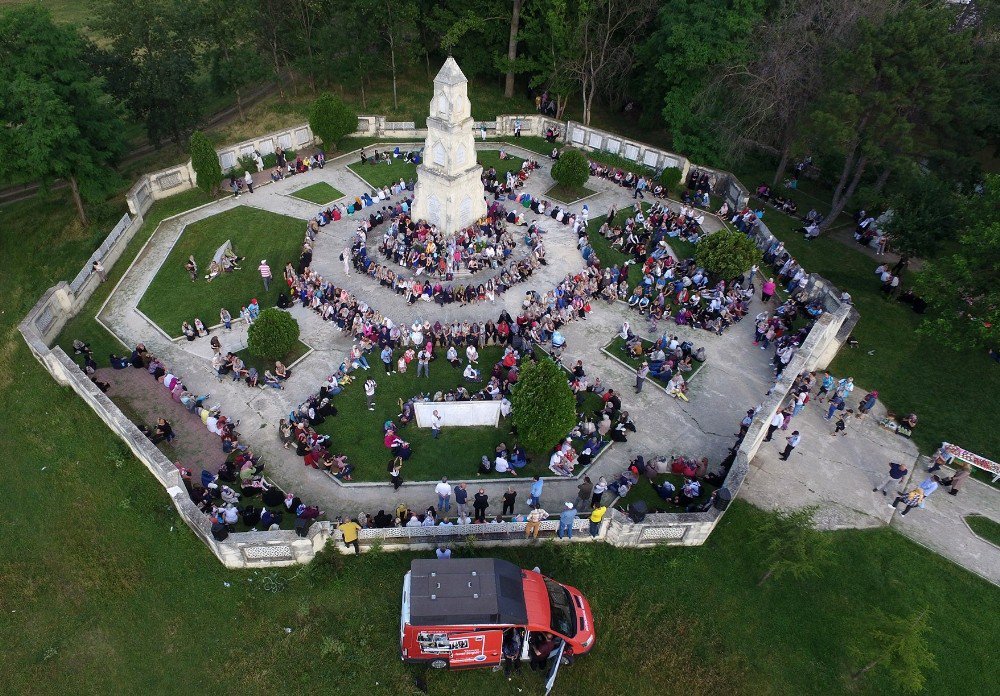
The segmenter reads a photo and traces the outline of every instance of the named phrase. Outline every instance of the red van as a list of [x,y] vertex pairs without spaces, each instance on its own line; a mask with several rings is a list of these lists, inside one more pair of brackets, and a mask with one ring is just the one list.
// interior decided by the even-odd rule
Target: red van
[[559,643],[558,663],[586,653],[593,647],[595,636],[593,616],[589,604],[577,589],[562,584],[537,572],[523,569],[500,559],[419,559],[413,561],[403,583],[400,634],[402,660],[413,663],[425,663],[434,668],[474,668],[500,664],[505,630],[513,629],[521,632],[521,660],[529,659],[529,645],[534,635],[547,634]]

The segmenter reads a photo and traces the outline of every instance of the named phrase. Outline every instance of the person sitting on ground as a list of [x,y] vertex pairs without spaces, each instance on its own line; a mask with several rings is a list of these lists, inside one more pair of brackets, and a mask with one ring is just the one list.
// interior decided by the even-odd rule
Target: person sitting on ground
[[470,362],[466,367],[463,372],[463,376],[466,380],[470,381],[477,382],[481,381],[481,375],[480,371],[474,368]]

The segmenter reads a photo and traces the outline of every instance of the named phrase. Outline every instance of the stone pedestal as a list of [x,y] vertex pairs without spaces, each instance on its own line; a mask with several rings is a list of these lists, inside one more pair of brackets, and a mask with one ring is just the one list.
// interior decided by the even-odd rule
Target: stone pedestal
[[486,213],[484,190],[481,178],[482,168],[478,163],[474,144],[473,122],[467,90],[468,81],[453,58],[449,57],[434,80],[434,92],[427,121],[428,134],[425,143],[422,163],[418,166],[412,213],[414,219],[427,221],[446,233],[453,233],[474,223]]

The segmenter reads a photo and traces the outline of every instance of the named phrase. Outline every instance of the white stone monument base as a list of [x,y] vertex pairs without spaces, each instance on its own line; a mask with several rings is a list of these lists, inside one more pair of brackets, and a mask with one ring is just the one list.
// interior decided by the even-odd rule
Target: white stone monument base
[[485,426],[497,427],[499,423],[501,408],[501,401],[491,401],[428,402],[419,402],[414,404],[417,427],[430,428],[433,411],[437,410],[442,418],[442,427]]

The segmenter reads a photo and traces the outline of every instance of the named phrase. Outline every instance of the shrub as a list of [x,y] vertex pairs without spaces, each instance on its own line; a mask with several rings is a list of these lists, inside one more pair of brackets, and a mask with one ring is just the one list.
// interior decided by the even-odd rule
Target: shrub
[[737,231],[727,229],[723,229],[702,239],[696,247],[695,256],[696,262],[714,276],[727,281],[736,278],[749,270],[753,264],[760,262],[762,255],[754,242],[745,235]]
[[572,188],[580,188],[587,182],[590,173],[589,162],[587,158],[581,151],[570,148],[565,148],[552,168],[552,177],[560,185]]
[[682,173],[680,169],[675,167],[666,167],[662,172],[660,176],[660,183],[666,188],[668,192],[675,191],[681,186],[682,180]]
[[314,101],[310,110],[309,121],[313,134],[321,140],[326,147],[336,149],[342,139],[347,135],[356,131],[358,122],[356,112],[341,99],[329,93],[323,93]]
[[575,400],[564,371],[551,359],[544,358],[535,363],[528,362],[524,365],[513,393],[513,422],[517,429],[519,439],[530,452],[545,452],[559,442],[572,430],[576,423]]
[[222,180],[222,172],[217,153],[208,138],[201,131],[195,131],[190,138],[189,152],[193,168],[196,174],[198,187],[209,194],[213,193]]
[[[263,156],[263,158],[265,169],[273,169],[277,164],[277,154],[272,152],[272,153]],[[297,155],[295,151],[285,148],[284,153],[286,161],[294,161]]]
[[299,327],[296,320],[288,312],[275,308],[269,308],[262,311],[256,321],[248,328],[248,348],[250,353],[258,357],[276,360],[286,355],[292,348],[299,337]]

